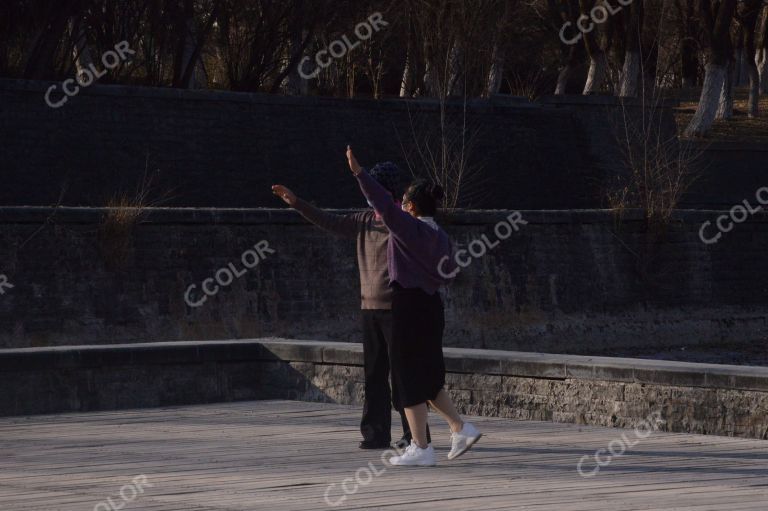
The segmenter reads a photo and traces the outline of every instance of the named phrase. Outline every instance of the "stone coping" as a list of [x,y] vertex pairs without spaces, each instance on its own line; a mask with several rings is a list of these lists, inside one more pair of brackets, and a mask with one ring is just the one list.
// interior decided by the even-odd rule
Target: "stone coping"
[[[138,221],[144,224],[307,224],[298,213],[288,208],[207,208],[185,207],[147,207]],[[71,224],[88,224],[101,223],[109,208],[26,206],[0,206],[0,223],[32,223],[37,224],[51,222]],[[619,217],[614,210],[583,209],[579,210],[519,210],[524,220],[530,224],[539,225],[550,224],[615,224]],[[451,225],[486,225],[502,221],[515,210],[458,209],[444,212],[443,223]],[[728,214],[728,209],[718,210],[676,210],[673,217],[675,221],[687,223],[700,223],[708,220],[712,222],[721,214]],[[643,216],[641,210],[629,209],[621,213],[621,221],[641,221]],[[768,212],[760,211],[751,216],[747,222],[768,222]],[[327,211],[341,213],[360,211],[360,209],[327,209]],[[756,206],[755,198],[751,197],[751,203]]]
[[[408,111],[412,109],[427,111],[439,111],[441,107],[440,100],[433,98],[403,98],[388,96],[378,99],[361,96],[353,98],[343,98],[327,96],[296,96],[255,92],[242,92],[213,89],[202,89],[192,90],[167,87],[96,83],[88,87],[80,89],[79,96],[104,96],[128,99],[133,98],[168,101],[244,103],[273,105],[277,106],[301,108],[334,107],[341,106],[366,110],[397,110]],[[471,98],[466,101],[466,106],[470,113],[491,113],[495,111],[508,111],[537,110],[541,107],[520,96],[498,95],[492,98]],[[44,107],[43,96],[49,87],[55,85],[60,87],[61,81],[0,78],[0,92],[5,91],[26,93],[40,96],[40,104]],[[445,101],[445,106],[452,110],[464,109],[464,100],[460,98],[450,98]]]
[[[362,366],[362,345],[358,343],[327,342],[273,338],[239,340],[193,341],[8,349],[0,350],[0,373],[54,369],[80,369],[94,367],[125,365],[192,364],[252,360],[273,360],[340,365]],[[595,380],[692,387],[768,391],[768,367],[725,365],[656,360],[456,348],[444,348],[446,367],[449,372],[565,380],[570,379]]]
[[[252,92],[242,92],[214,89],[187,90],[170,87],[97,83],[81,90],[80,94],[96,96],[111,96],[184,100],[191,101],[222,101],[295,105],[305,106],[342,104],[373,108],[382,106],[406,108],[411,105],[433,109],[439,109],[441,103],[436,98],[403,98],[388,96],[378,99],[370,97],[342,98],[326,96],[297,96]],[[568,106],[614,106],[622,104],[626,106],[656,106],[671,107],[679,105],[679,101],[671,99],[659,100],[644,100],[637,98],[618,98],[612,95],[602,94],[585,96],[580,94],[560,95],[545,95],[532,102],[527,97],[502,94],[495,94],[488,98],[469,98],[466,103],[470,109],[479,110],[494,108],[531,109],[545,105]],[[2,78],[0,82],[0,90],[25,92],[42,95],[52,85],[60,85],[61,81]],[[460,98],[448,98],[445,102],[448,106],[463,107],[465,101]]]

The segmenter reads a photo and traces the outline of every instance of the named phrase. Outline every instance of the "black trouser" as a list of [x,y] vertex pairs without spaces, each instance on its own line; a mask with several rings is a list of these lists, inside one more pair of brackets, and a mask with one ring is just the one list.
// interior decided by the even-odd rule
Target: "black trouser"
[[[362,314],[365,383],[364,387],[365,393],[363,412],[360,429],[364,440],[371,441],[391,442],[391,424],[392,396],[390,388],[390,366],[388,352],[388,347],[391,341],[392,323],[391,310],[367,310],[363,309]],[[404,435],[410,442],[411,434],[405,414],[401,409],[400,414]],[[428,430],[428,442],[432,442]]]

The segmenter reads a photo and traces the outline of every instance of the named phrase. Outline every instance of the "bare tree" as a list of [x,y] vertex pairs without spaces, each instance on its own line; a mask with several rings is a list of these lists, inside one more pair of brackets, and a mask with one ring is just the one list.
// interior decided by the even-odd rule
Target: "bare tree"
[[760,93],[764,94],[768,93],[768,2],[763,2],[760,18],[757,31],[757,48],[755,60],[759,76],[759,84]]
[[617,25],[619,29],[620,46],[623,50],[624,59],[620,79],[618,95],[622,97],[635,97],[638,93],[638,81],[642,66],[642,53],[641,49],[643,22],[643,0],[636,0],[626,8],[625,8]]
[[736,6],[736,0],[722,0],[715,2],[711,0],[699,0],[699,14],[701,21],[701,34],[700,45],[706,52],[705,78],[697,109],[685,131],[685,136],[703,136],[709,131],[717,113],[721,94],[726,86],[731,86],[727,81],[727,67],[732,59],[730,35],[730,29]]
[[511,24],[512,12],[517,3],[510,0],[504,4],[504,10],[499,17],[495,27],[493,27],[493,50],[491,50],[491,56],[490,69],[488,72],[488,83],[485,90],[485,96],[489,97],[494,94],[498,94],[504,77],[504,61],[509,45],[507,41]]
[[579,0],[546,0],[547,12],[546,21],[553,33],[557,35],[559,48],[559,66],[557,80],[554,95],[565,95],[571,75],[578,66],[582,65],[585,59],[585,48],[582,35],[578,34],[574,36],[565,35],[565,27],[576,27],[577,20],[580,14],[579,5]]
[[745,67],[749,83],[748,116],[755,117],[758,115],[759,99],[759,75],[755,59],[755,32],[758,17],[761,7],[761,0],[741,0],[737,6],[736,17],[738,29],[736,33],[742,49],[741,59],[736,61],[740,69]]
[[[589,68],[587,77],[583,92],[584,96],[600,92],[606,81],[608,72],[608,59],[606,53],[599,40],[604,38],[598,36],[602,29],[596,28],[583,35],[586,52],[589,58]],[[595,0],[579,0],[580,10],[582,16],[589,16],[592,9],[595,5]]]
[[23,77],[29,79],[40,79],[51,78],[55,71],[57,58],[62,47],[67,45],[63,42],[67,39],[67,31],[70,19],[82,12],[85,3],[81,0],[61,0],[57,2],[47,2],[43,0],[31,1],[26,5],[29,11],[25,13],[31,21],[28,26],[33,29],[29,48],[25,50],[26,59],[24,64]]
[[196,13],[193,0],[184,0],[181,7],[176,14],[177,33],[179,34],[175,56],[173,86],[183,88],[207,88],[208,77],[202,59],[202,51],[207,42],[212,29],[217,19],[220,5],[218,0],[214,0],[204,14]]

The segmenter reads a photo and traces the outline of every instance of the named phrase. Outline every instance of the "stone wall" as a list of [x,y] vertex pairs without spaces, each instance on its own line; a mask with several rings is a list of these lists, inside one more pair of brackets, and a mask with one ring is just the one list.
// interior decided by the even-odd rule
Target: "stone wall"
[[[279,180],[326,207],[357,207],[365,205],[344,173],[344,147],[351,143],[364,163],[391,159],[407,169],[407,159],[418,174],[425,166],[414,151],[438,134],[438,105],[432,100],[379,100],[302,97],[93,84],[56,110],[47,106],[43,98],[50,82],[0,79],[0,175],[0,205],[63,205],[101,207],[122,195],[134,195],[144,182],[150,185],[149,199],[160,205],[208,207],[268,207],[277,204],[268,187]],[[497,96],[489,100],[472,100],[467,106],[467,123],[472,140],[469,163],[481,170],[465,182],[463,206],[509,209],[605,208],[605,184],[623,168],[623,157],[617,143],[625,117],[637,118],[644,112],[636,100],[577,95],[543,97],[534,105],[521,98]],[[683,203],[685,207],[723,208],[739,202],[763,185],[760,171],[768,166],[768,151],[758,145],[694,143],[690,153],[701,154],[698,180]],[[668,104],[654,108],[665,133],[674,138],[676,127]],[[448,127],[465,122],[462,103],[448,104]]]
[[[327,235],[290,210],[153,209],[145,211],[137,222],[108,220],[106,210],[66,208],[0,208],[0,272],[14,288],[0,288],[0,347],[17,347],[276,336],[336,341],[359,341],[359,287],[354,242]],[[446,293],[446,346],[568,353],[631,353],[636,350],[765,342],[768,269],[764,262],[768,244],[768,217],[760,213],[722,236],[718,244],[706,245],[697,237],[702,221],[716,219],[719,212],[679,212],[662,244],[648,248],[644,223],[631,211],[621,220],[605,211],[523,211],[520,231],[501,241],[496,238],[493,227],[513,213],[508,211],[463,211],[442,220],[461,248],[485,237],[495,246],[462,271]],[[185,304],[185,291],[194,284],[196,301],[203,281],[232,264],[237,273],[244,271],[243,254],[262,241],[275,251],[198,307]]]
[[[150,199],[163,206],[222,207],[270,207],[278,204],[268,188],[279,181],[325,207],[360,207],[366,205],[345,172],[344,148],[352,143],[362,164],[393,159],[409,177],[407,159],[418,175],[425,166],[416,149],[436,151],[435,138],[440,132],[438,103],[431,100],[389,100],[344,99],[104,85],[87,87],[57,110],[48,107],[43,99],[49,82],[0,80],[0,159],[4,186],[0,186],[0,205],[55,205],[102,207],[121,194],[133,195],[141,183],[151,183]],[[491,100],[473,100],[467,107],[465,120],[463,104],[449,103],[446,116],[448,137],[454,139],[454,130],[465,123],[468,127],[467,166],[481,170],[465,177],[463,206],[508,209],[553,209],[601,207],[605,176],[618,171],[614,131],[618,124],[616,107],[599,98],[580,98],[534,105],[520,98],[498,97]],[[670,110],[663,109],[664,123],[674,132]],[[639,111],[629,100],[629,112]]]
[[[100,410],[253,399],[292,399],[362,405],[363,389],[362,350],[359,344],[266,340],[168,343],[0,351],[0,415],[11,415]],[[447,386],[462,413],[467,414],[618,427],[637,427],[655,413],[661,418],[657,428],[666,431],[722,435],[768,439],[768,368],[730,366],[676,362],[446,348]]]

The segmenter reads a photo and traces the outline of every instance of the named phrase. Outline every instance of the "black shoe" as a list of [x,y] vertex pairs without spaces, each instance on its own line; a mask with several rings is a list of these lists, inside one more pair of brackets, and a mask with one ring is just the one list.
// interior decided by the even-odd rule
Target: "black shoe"
[[377,440],[364,440],[359,443],[359,448],[362,449],[372,450],[379,449],[387,449],[391,447],[390,442],[381,441]]
[[402,450],[406,448],[410,445],[412,439],[408,436],[403,436],[395,445],[398,449]]

